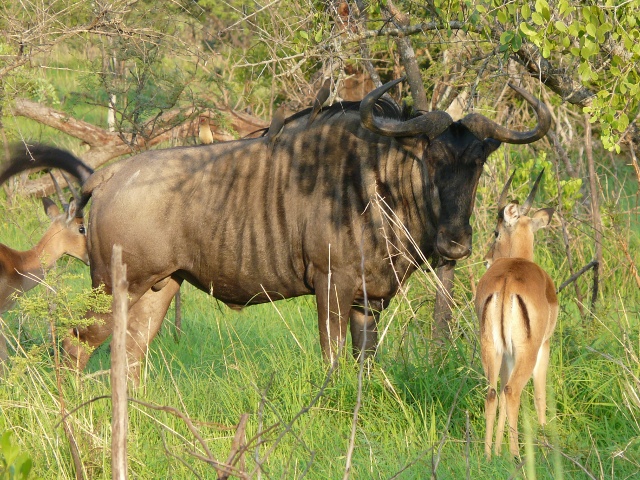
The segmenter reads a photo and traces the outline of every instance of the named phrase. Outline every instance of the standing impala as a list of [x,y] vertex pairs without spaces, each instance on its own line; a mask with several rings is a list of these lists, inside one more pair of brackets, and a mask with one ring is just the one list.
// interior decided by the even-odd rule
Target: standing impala
[[43,277],[44,271],[52,266],[62,255],[66,254],[76,257],[88,265],[89,261],[83,219],[75,216],[76,211],[75,202],[71,202],[67,212],[61,212],[57,205],[47,197],[42,199],[45,211],[52,221],[50,226],[41,239],[30,251],[17,251],[0,243],[0,313],[4,312],[11,306],[13,293],[24,292],[36,286]]
[[497,378],[499,372],[501,381],[500,402],[500,412],[496,437],[495,453],[500,454],[506,416],[509,422],[509,441],[511,455],[519,456],[517,424],[521,392],[532,375],[534,380],[535,405],[540,424],[545,425],[546,395],[546,377],[549,359],[549,341],[556,324],[558,312],[558,304],[553,281],[543,269],[533,262],[534,232],[549,225],[554,209],[542,209],[527,217],[542,175],[541,172],[523,206],[513,203],[506,204],[506,197],[513,174],[503,189],[499,202],[499,215],[495,241],[486,258],[490,267],[478,283],[475,306],[480,323],[480,334],[482,363],[489,385],[485,406],[486,423],[485,454],[490,458],[494,424],[497,410]]

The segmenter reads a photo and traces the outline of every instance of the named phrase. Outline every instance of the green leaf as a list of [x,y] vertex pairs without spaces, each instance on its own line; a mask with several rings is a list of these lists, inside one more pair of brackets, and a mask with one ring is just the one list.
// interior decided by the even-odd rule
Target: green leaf
[[533,22],[537,25],[544,25],[545,21],[541,14],[537,12],[533,12],[531,17]]
[[522,38],[519,34],[514,34],[512,39],[511,42],[511,47],[514,52],[515,52],[519,51],[522,45]]
[[316,43],[320,43],[322,39],[322,29],[320,28],[316,33],[314,39]]
[[554,25],[558,31],[563,32],[563,33],[567,31],[567,26],[561,21],[556,21]]
[[586,24],[586,30],[587,34],[588,34],[595,38],[597,34],[597,30],[595,25],[593,23],[590,23]]
[[531,16],[531,10],[528,2],[524,2],[524,3],[521,10],[521,14],[522,18],[527,19]]
[[537,31],[531,28],[527,23],[523,22],[519,24],[519,27],[521,32],[530,38],[537,35]]

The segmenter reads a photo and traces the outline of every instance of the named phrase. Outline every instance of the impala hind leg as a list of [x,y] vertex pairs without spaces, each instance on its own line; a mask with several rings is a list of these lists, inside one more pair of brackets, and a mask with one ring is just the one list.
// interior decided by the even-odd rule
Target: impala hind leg
[[163,320],[173,298],[180,288],[181,280],[169,276],[169,280],[158,289],[158,284],[146,291],[134,305],[129,309],[126,345],[129,376],[135,385],[139,384],[141,364],[148,351],[149,345],[161,327]]
[[505,387],[505,391],[506,411],[509,424],[509,437],[510,453],[514,456],[519,456],[518,423],[518,418],[522,391],[532,374],[536,360],[536,356],[530,351],[521,351],[508,382]]
[[502,362],[502,356],[497,353],[493,344],[483,343],[481,352],[483,368],[488,382],[488,389],[485,404],[486,431],[485,436],[485,454],[488,459],[491,457],[491,449],[493,438],[493,432],[496,416],[498,401],[497,388],[498,376]]
[[537,412],[539,423],[544,426],[546,423],[546,380],[549,362],[550,352],[550,341],[548,340],[542,344],[538,353],[536,364],[533,370],[534,396],[535,407]]
[[499,413],[498,424],[496,433],[495,452],[496,455],[500,455],[504,436],[504,430],[506,419],[507,410],[506,409],[505,388],[509,380],[509,379],[513,365],[513,359],[508,353],[503,353],[502,362],[500,368],[500,382],[499,409]]
[[318,273],[314,278],[314,286],[317,303],[319,332],[321,348],[324,360],[333,365],[337,360],[338,354],[344,350],[349,316],[355,293],[353,289],[349,289],[342,286],[346,283],[334,274],[331,284],[326,274]]
[[382,304],[380,301],[373,301],[368,304],[366,309],[361,305],[356,305],[351,308],[349,319],[349,325],[352,341],[353,358],[359,359],[362,352],[364,352],[365,359],[374,356],[377,348],[378,336],[377,325]]

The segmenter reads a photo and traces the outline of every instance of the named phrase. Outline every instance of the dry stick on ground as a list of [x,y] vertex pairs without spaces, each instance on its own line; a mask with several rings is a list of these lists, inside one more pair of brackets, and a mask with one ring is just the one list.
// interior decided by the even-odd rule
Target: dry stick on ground
[[84,468],[82,462],[81,457],[72,426],[66,420],[67,416],[65,403],[63,395],[61,369],[59,354],[57,346],[57,334],[55,321],[53,315],[55,308],[55,304],[49,304],[49,316],[50,326],[54,355],[54,367],[57,385],[61,419],[62,426],[70,446],[71,455],[74,463],[76,480],[84,480]]
[[[266,386],[261,392],[261,397],[258,409],[258,425],[257,432],[255,437],[256,443],[254,458],[256,464],[260,464],[260,447],[262,442],[261,438],[263,434],[264,407],[266,402],[266,395],[270,388],[272,384],[275,377],[275,372],[272,372],[269,381]],[[257,479],[260,480],[262,476],[262,471],[258,469],[257,475]],[[248,443],[252,443],[253,439]]]
[[127,360],[126,349],[128,302],[127,294],[128,290],[128,283],[126,279],[126,266],[122,262],[122,246],[114,245],[112,252],[111,267],[112,271],[113,299],[112,307],[114,324],[113,334],[111,344],[111,378],[112,400],[112,440],[111,445],[112,457],[111,461],[112,471],[112,480],[124,480],[128,479],[127,456],[127,431],[128,427],[127,410]]
[[289,423],[284,424],[284,429],[275,440],[272,445],[263,458],[261,462],[257,464],[248,476],[250,478],[256,475],[257,471],[261,469],[262,465],[275,450],[286,434],[292,430],[293,426],[298,419],[312,408],[324,394],[325,391],[328,386],[332,376],[338,366],[338,362],[334,361],[327,374],[324,381],[319,390],[310,402],[295,415]]
[[[555,173],[558,191],[558,202],[557,209],[561,223],[565,251],[570,273],[574,276],[574,263],[570,245],[569,237],[567,229],[567,225],[564,216],[564,212],[562,208],[562,201],[563,201],[558,162],[551,156],[553,162],[555,167]],[[574,283],[577,301],[576,303],[582,317],[584,316],[583,298],[578,284]],[[554,133],[551,137],[556,153],[559,157],[566,156],[566,153],[557,140]]]
[[[241,473],[236,475],[246,479],[245,469],[244,454],[246,450],[246,425],[250,414],[245,413],[241,415],[232,444],[231,450],[226,462],[227,465],[233,465],[239,463],[238,470]],[[223,468],[218,470],[218,479],[223,480],[227,480],[232,473]]]
[[590,191],[591,199],[591,206],[593,226],[595,233],[595,259],[597,263],[594,267],[593,288],[591,302],[591,311],[595,310],[595,302],[597,298],[599,277],[599,268],[603,265],[602,242],[602,224],[599,207],[599,199],[597,183],[592,144],[591,124],[589,114],[585,114],[585,147],[588,165]]

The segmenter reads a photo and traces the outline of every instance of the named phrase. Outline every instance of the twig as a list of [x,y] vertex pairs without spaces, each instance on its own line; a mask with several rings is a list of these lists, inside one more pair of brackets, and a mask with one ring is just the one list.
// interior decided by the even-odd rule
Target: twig
[[574,282],[582,275],[590,269],[597,266],[598,262],[594,259],[570,277],[557,288],[556,293],[560,293],[565,287]]
[[349,443],[346,456],[345,469],[343,480],[348,480],[351,472],[352,458],[355,447],[355,439],[357,431],[357,424],[359,411],[362,403],[362,395],[363,377],[365,357],[365,349],[367,345],[367,319],[369,315],[369,308],[365,276],[365,260],[363,246],[365,236],[363,226],[363,231],[361,237],[361,259],[362,285],[364,297],[364,315],[363,336],[359,359],[358,383],[356,404],[354,408],[352,420],[352,425]]
[[[574,263],[570,245],[569,236],[562,206],[563,199],[562,194],[562,190],[560,182],[559,163],[554,159],[555,173],[558,192],[558,211],[562,229],[562,233],[569,270],[572,275],[574,274]],[[580,312],[581,317],[584,317],[584,309],[582,305],[583,301],[579,285],[576,283],[574,284],[577,301],[576,303]],[[558,143],[556,150],[557,156],[562,156],[563,151]],[[548,134],[555,146],[557,141],[557,136]]]
[[60,409],[61,420],[57,425],[61,423],[69,444],[72,458],[74,463],[76,480],[84,480],[84,468],[78,446],[75,437],[72,426],[68,424],[66,420],[67,414],[62,388],[61,367],[56,338],[57,337],[55,321],[53,317],[53,313],[56,307],[52,302],[49,306],[49,314],[50,328],[54,353],[54,362],[56,379]]
[[595,302],[597,295],[599,275],[598,268],[603,263],[602,242],[602,224],[599,207],[599,200],[595,167],[593,155],[590,115],[585,113],[585,148],[588,165],[590,191],[591,199],[591,207],[593,226],[595,233],[595,260],[597,261],[594,267],[594,282],[591,303],[591,310],[595,310]]
[[[263,423],[263,418],[264,408],[266,400],[266,394],[273,382],[275,376],[275,372],[271,372],[271,376],[266,388],[261,392],[261,397],[258,409],[258,426],[256,436],[255,435],[256,443],[254,458],[256,464],[260,464],[260,453],[261,437],[264,432],[262,431]],[[262,471],[260,469],[257,473],[257,479],[260,480],[262,475]],[[252,443],[252,439],[248,444]]]
[[[229,455],[226,462],[227,465],[234,465],[237,463],[241,463],[238,469],[241,475],[244,476],[244,454],[246,450],[246,438],[245,440],[246,425],[250,414],[245,413],[241,415],[234,437]],[[227,480],[232,472],[225,469],[218,469],[218,479],[223,480]],[[236,460],[236,454],[238,457]]]
[[[324,394],[325,391],[333,374],[337,368],[339,362],[333,361],[322,385],[317,393],[307,406],[303,407],[292,419],[289,423],[285,424],[285,428],[278,436],[271,447],[267,452],[263,458],[267,458],[275,449],[285,436],[292,428],[294,424],[300,417],[308,412]],[[262,466],[262,462],[256,465],[256,466],[248,476],[253,477]]]

